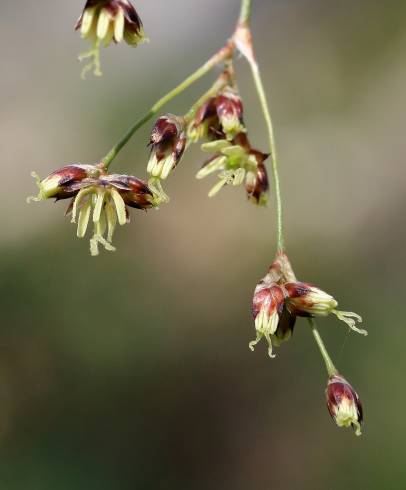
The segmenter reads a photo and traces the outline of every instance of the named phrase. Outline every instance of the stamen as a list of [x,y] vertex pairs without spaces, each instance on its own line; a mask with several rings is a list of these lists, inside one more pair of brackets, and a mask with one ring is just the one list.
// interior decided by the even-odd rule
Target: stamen
[[125,23],[124,13],[123,12],[120,8],[115,18],[114,28],[114,32],[115,42],[120,43],[123,39]]
[[85,188],[87,189],[81,189],[74,200],[73,206],[72,209],[72,216],[71,223],[76,223],[76,221],[77,211],[84,197],[89,194],[93,192],[93,190],[89,188]]
[[110,188],[110,193],[113,199],[115,206],[117,214],[119,224],[122,225],[126,224],[127,220],[126,213],[126,207],[123,199],[116,189],[112,188],[111,190]]
[[92,204],[90,200],[88,200],[83,206],[81,210],[80,209],[77,231],[77,235],[79,238],[83,238],[85,236],[87,229],[90,217]]
[[97,189],[97,194],[96,203],[94,209],[93,218],[93,222],[97,224],[100,220],[102,210],[104,202],[105,196],[105,191],[101,189]]
[[208,197],[214,197],[223,187],[229,183],[229,177],[224,177],[226,178],[222,178],[210,191],[208,195]]
[[108,230],[108,235],[107,240],[112,243],[113,236],[117,222],[117,216],[116,211],[114,205],[109,201],[111,200],[107,200],[106,205],[106,211]]

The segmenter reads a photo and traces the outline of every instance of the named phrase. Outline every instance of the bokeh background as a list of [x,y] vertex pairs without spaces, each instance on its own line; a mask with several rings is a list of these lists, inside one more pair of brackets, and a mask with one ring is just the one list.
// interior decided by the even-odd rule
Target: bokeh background
[[[48,489],[224,489],[398,489],[406,487],[405,448],[406,424],[404,303],[405,203],[406,3],[402,1],[255,0],[253,19],[256,47],[271,101],[280,154],[288,250],[298,277],[322,286],[338,298],[342,307],[363,314],[370,336],[366,338],[351,334],[335,319],[319,321],[320,330],[340,370],[354,384],[364,402],[366,421],[362,438],[334,426],[324,405],[325,369],[305,321],[299,322],[292,341],[279,348],[277,359],[270,361],[262,344],[251,354],[247,344],[255,335],[249,308],[253,289],[274,257],[274,195],[268,209],[258,209],[247,203],[242,189],[226,189],[212,201],[206,196],[212,182],[195,182],[194,175],[205,155],[193,148],[167,183],[171,204],[149,213],[134,212],[131,225],[117,231],[117,253],[90,258],[87,240],[78,240],[61,203],[48,202],[27,206],[24,199],[37,191],[29,173],[34,170],[44,176],[56,168],[72,162],[92,163],[100,159],[135,119],[219,48],[232,30],[239,10],[239,0],[138,0],[136,4],[151,42],[135,50],[114,46],[102,52],[104,76],[81,81],[77,54],[87,48],[72,27],[84,3],[79,0],[0,1],[0,144],[2,159],[0,262],[0,487],[5,490]],[[242,59],[237,68],[251,139],[264,151],[268,141],[247,66]],[[152,122],[139,132],[115,162],[114,169],[144,177],[147,155],[146,143]],[[168,112],[183,113],[213,81],[213,73],[167,107]]]

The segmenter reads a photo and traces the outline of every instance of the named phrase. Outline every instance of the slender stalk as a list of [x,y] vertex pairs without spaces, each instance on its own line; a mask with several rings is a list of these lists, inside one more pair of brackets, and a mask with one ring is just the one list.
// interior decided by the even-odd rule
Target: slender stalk
[[317,329],[314,319],[310,318],[309,323],[312,330],[313,335],[317,344],[321,354],[324,360],[329,377],[333,375],[337,374],[337,371],[324,343]]
[[242,0],[240,16],[239,21],[240,24],[248,24],[251,16],[252,4],[252,0]]
[[284,247],[283,226],[283,213],[280,180],[278,166],[278,158],[276,146],[275,137],[269,106],[265,92],[259,68],[255,60],[247,58],[251,68],[253,77],[263,113],[266,123],[269,139],[272,165],[276,197],[277,217],[277,245],[278,251],[283,251]]
[[220,50],[203,65],[180,84],[156,102],[147,113],[143,116],[131,126],[121,139],[100,162],[108,169],[110,165],[124,146],[126,145],[136,131],[142,127],[146,123],[165,105],[205,75],[217,65],[231,55],[235,46],[230,42]]

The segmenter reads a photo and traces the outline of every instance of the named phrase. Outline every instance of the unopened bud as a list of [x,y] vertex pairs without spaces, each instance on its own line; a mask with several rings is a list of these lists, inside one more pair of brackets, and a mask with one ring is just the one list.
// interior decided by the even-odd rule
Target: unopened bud
[[355,313],[337,310],[338,303],[331,295],[312,285],[301,282],[291,282],[285,284],[284,287],[288,294],[287,304],[289,308],[295,315],[305,317],[315,317],[319,316],[323,317],[333,313],[340,320],[347,324],[351,330],[363,335],[367,335],[367,330],[356,328],[356,323],[362,323],[362,317]]
[[284,286],[288,293],[289,297],[289,305],[294,312],[299,316],[328,316],[338,305],[337,301],[330,295],[316,287],[306,283],[300,282],[286,283]]
[[241,99],[236,91],[229,87],[222,92],[222,93],[218,95],[215,102],[218,118],[223,131],[228,139],[233,139],[238,134],[246,131],[243,122],[243,105]]
[[354,430],[357,436],[361,435],[361,425],[363,421],[363,411],[361,402],[358,395],[350,384],[340,374],[335,374],[330,377],[326,391],[327,406],[331,416],[335,422],[339,427],[352,427]]
[[51,198],[58,200],[69,198],[77,194],[81,187],[84,180],[88,178],[95,178],[100,175],[100,171],[95,165],[90,165],[73,164],[64,167],[53,172],[49,176],[42,180],[38,176],[34,171],[32,175],[35,179],[39,188],[39,193],[37,197],[31,197],[27,199],[30,201],[39,201]]

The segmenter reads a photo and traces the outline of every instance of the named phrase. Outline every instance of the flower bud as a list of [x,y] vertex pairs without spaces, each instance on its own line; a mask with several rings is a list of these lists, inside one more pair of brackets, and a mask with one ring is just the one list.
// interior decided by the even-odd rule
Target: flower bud
[[196,142],[202,139],[207,138],[211,140],[224,139],[225,135],[221,130],[220,123],[217,115],[216,102],[216,98],[212,97],[203,104],[197,111],[188,132],[188,136],[192,142]]
[[184,119],[171,114],[168,114],[158,119],[152,131],[150,139],[151,153],[150,159],[148,164],[147,171],[154,177],[162,179],[166,179],[171,171],[177,166],[181,159],[185,150],[187,141]]
[[215,102],[217,114],[222,130],[228,139],[233,139],[238,134],[246,131],[243,122],[243,107],[241,99],[236,91],[230,87],[227,87],[222,93],[218,95]]
[[320,316],[328,316],[338,305],[337,301],[330,295],[316,287],[302,282],[286,283],[284,286],[289,296],[289,306],[296,315],[305,317]]
[[352,427],[354,430],[357,436],[361,435],[361,425],[363,421],[363,411],[361,402],[359,399],[358,395],[350,384],[339,374],[335,374],[330,377],[326,391],[327,406],[331,416],[335,422],[339,427]]
[[362,318],[358,314],[351,312],[337,310],[338,303],[331,295],[312,285],[301,282],[291,282],[283,284],[288,296],[287,305],[291,312],[298,316],[306,317],[327,316],[332,313],[340,320],[347,324],[351,330],[363,335],[367,335],[367,330],[356,328],[356,323],[362,323]]
[[129,0],[87,0],[86,4],[82,13],[75,26],[76,30],[80,29],[83,38],[89,38],[101,40],[107,47],[112,41],[119,43],[125,40],[129,45],[136,46],[145,41],[145,35],[141,20],[134,7]]
[[93,165],[89,165],[73,164],[74,165],[69,165],[57,170],[41,181],[37,174],[33,171],[32,175],[35,179],[39,188],[39,193],[37,197],[28,198],[28,200],[40,201],[50,198],[54,198],[58,200],[69,198],[77,194],[79,191],[85,179],[98,177],[100,173],[100,169]]

